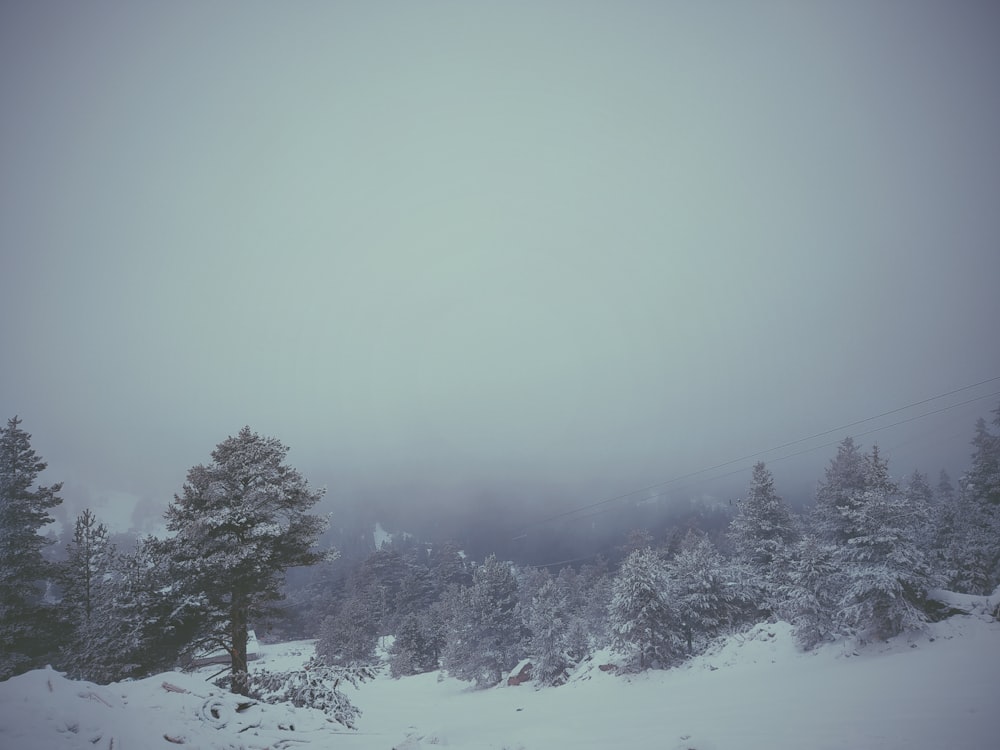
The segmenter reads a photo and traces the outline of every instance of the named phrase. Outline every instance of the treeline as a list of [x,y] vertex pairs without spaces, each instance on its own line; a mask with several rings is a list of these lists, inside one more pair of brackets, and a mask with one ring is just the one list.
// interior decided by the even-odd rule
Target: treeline
[[[398,676],[440,669],[483,686],[496,684],[522,659],[531,658],[534,680],[554,685],[597,649],[612,647],[627,655],[633,668],[667,667],[697,652],[717,636],[769,618],[787,619],[804,649],[844,635],[866,640],[887,638],[940,615],[927,593],[935,587],[986,595],[1000,582],[1000,407],[990,429],[983,419],[976,426],[970,470],[954,485],[944,471],[933,483],[918,471],[899,484],[876,446],[866,451],[846,438],[827,467],[812,508],[795,514],[782,499],[765,464],[754,466],[748,490],[723,535],[633,532],[614,565],[601,558],[557,570],[519,566],[491,556],[478,565],[465,557],[457,543],[385,545],[344,575],[316,575],[303,620],[318,639],[316,669],[374,664],[380,641],[391,635],[390,670]],[[278,616],[281,579],[288,568],[330,559],[313,549],[323,523],[305,512],[319,497],[285,461],[286,447],[246,430],[219,445],[208,465],[195,467],[167,512],[169,539],[145,538],[129,551],[115,550],[103,525],[87,510],[78,517],[62,563],[47,562],[42,534],[61,487],[36,484],[44,465],[14,418],[0,434],[0,678],[47,663],[81,677],[104,682],[170,669],[196,649],[221,645],[232,653],[232,689],[252,693],[245,660],[245,628]]]
[[[989,594],[1000,581],[1000,436],[978,420],[971,469],[955,486],[943,470],[933,487],[927,476],[916,471],[902,483],[896,482],[876,445],[865,453],[850,437],[841,443],[818,488],[814,506],[801,514],[793,513],[776,490],[772,474],[762,462],[754,466],[748,490],[721,540],[692,529],[680,542],[669,533],[658,543],[641,529],[629,537],[626,557],[614,571],[602,560],[553,572],[489,558],[481,565],[466,563],[451,544],[448,552],[381,548],[352,572],[342,590],[327,603],[328,615],[319,628],[318,650],[330,663],[371,663],[381,636],[396,635],[389,656],[394,676],[439,669],[483,685],[494,684],[523,657],[532,658],[536,680],[550,684],[561,682],[569,668],[600,648],[611,646],[631,656],[634,668],[666,667],[696,652],[717,636],[773,617],[789,621],[804,650],[844,635],[865,640],[885,639],[939,616],[941,606],[927,597],[938,586],[969,594]],[[1000,408],[993,423],[1000,431]]]

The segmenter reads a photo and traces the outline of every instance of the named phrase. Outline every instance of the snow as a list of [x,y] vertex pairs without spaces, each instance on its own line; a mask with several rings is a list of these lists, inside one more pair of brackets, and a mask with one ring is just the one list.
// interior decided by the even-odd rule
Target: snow
[[[797,649],[787,623],[764,623],[740,635],[718,640],[705,653],[669,670],[622,675],[599,667],[624,660],[607,651],[593,655],[562,687],[537,689],[529,684],[475,691],[466,683],[434,673],[392,680],[385,670],[374,681],[346,689],[363,712],[356,733],[331,723],[318,711],[265,704],[238,711],[241,700],[205,682],[211,668],[190,674],[172,672],[141,680],[102,686],[68,680],[52,670],[38,670],[0,683],[0,747],[22,750],[168,748],[343,748],[347,750],[427,749],[442,746],[459,750],[571,748],[578,750],[617,748],[669,750],[796,750],[850,748],[873,750],[984,750],[997,747],[1000,725],[996,710],[1000,696],[1000,625],[980,609],[973,615],[960,615],[886,642],[857,647],[846,641],[803,653]],[[261,657],[253,666],[284,671],[304,662],[314,652],[312,641],[261,645]]]
[[380,522],[376,522],[373,533],[373,539],[376,549],[381,549],[382,545],[391,544],[392,536],[382,527]]

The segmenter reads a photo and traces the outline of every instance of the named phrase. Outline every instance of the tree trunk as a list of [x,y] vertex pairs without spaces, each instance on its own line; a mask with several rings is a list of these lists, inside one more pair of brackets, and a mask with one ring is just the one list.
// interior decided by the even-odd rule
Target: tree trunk
[[230,648],[231,660],[231,692],[246,696],[249,692],[247,653],[248,633],[248,605],[245,595],[235,591],[232,598],[231,615],[231,644]]

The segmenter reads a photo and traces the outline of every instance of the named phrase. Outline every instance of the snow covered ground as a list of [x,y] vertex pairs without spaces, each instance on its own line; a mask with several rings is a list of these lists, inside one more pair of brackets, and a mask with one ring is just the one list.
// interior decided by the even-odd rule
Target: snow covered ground
[[[1000,625],[982,609],[926,627],[925,631],[861,649],[837,643],[807,654],[797,651],[786,623],[766,624],[726,640],[677,669],[622,676],[598,669],[612,657],[603,653],[581,667],[566,686],[538,690],[529,685],[478,691],[459,681],[433,673],[394,681],[385,674],[349,693],[364,712],[354,732],[331,723],[318,711],[260,704],[241,709],[241,700],[205,682],[211,668],[195,674],[167,673],[139,681],[100,686],[67,680],[52,670],[37,670],[0,684],[0,747],[21,750],[178,748],[344,748],[348,750],[414,750],[439,746],[467,750],[518,750],[606,748],[673,750],[797,750],[820,749],[995,750],[1000,744]],[[255,665],[278,671],[308,659],[311,641],[262,646],[262,657]]]

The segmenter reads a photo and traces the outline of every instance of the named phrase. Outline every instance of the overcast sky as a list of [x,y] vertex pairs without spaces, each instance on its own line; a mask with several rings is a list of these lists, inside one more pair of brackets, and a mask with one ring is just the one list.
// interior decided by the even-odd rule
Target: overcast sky
[[[5,2],[0,9],[0,410],[20,415],[73,513],[89,503],[114,528],[157,515],[214,445],[246,424],[291,446],[289,460],[336,501],[381,497],[412,503],[521,493],[543,512],[560,502],[587,504],[1000,375],[1000,264],[1000,13],[992,2],[533,2],[265,3]],[[887,418],[882,424],[971,399],[980,400],[867,437],[888,449],[894,474],[962,468],[975,419],[1000,404],[998,380]],[[834,448],[772,465],[780,485],[798,471],[815,483]]]

